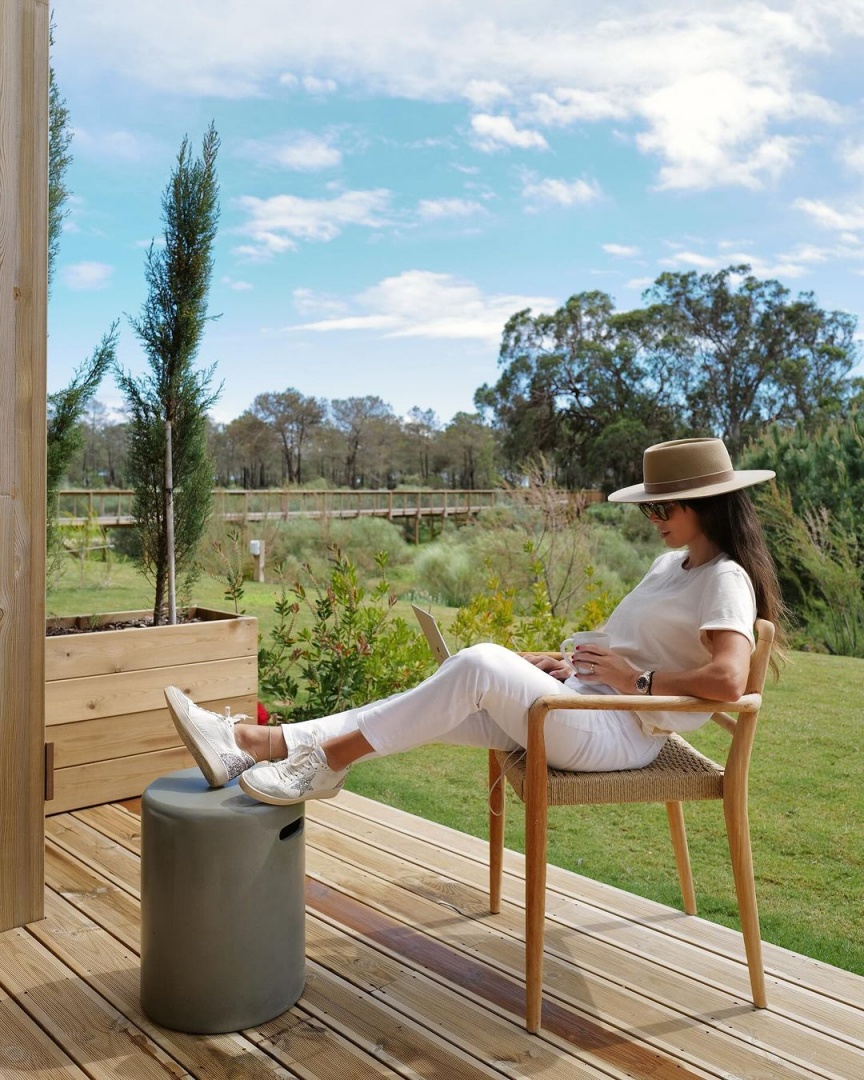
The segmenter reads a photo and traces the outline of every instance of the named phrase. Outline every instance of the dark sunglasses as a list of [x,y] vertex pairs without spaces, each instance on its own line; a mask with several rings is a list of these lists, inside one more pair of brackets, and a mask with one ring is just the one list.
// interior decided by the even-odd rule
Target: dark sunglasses
[[677,505],[677,501],[670,501],[668,502],[651,502],[638,504],[640,510],[646,518],[655,517],[661,521],[668,521],[670,510]]

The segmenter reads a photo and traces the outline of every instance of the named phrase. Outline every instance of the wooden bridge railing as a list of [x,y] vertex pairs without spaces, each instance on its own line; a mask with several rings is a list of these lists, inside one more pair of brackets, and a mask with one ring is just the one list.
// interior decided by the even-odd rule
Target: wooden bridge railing
[[[512,494],[504,489],[324,490],[278,489],[214,489],[214,513],[223,519],[244,522],[267,520],[289,520],[296,517],[336,517],[347,518],[365,516],[385,517],[391,520],[403,518],[472,516],[480,511],[512,500]],[[88,522],[101,527],[131,526],[133,490],[125,489],[67,489],[58,493],[58,513],[63,524],[84,526]],[[599,492],[586,491],[580,494],[590,502],[603,498]]]

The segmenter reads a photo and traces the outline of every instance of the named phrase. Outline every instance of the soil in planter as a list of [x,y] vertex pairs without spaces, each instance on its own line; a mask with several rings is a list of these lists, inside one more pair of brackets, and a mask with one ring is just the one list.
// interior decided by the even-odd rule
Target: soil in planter
[[[46,637],[97,633],[103,631],[152,627],[154,622],[151,616],[136,620],[114,621],[88,626],[50,626],[46,628]],[[189,625],[206,621],[196,617],[191,618],[178,618],[177,625]],[[166,622],[159,625],[170,625]]]

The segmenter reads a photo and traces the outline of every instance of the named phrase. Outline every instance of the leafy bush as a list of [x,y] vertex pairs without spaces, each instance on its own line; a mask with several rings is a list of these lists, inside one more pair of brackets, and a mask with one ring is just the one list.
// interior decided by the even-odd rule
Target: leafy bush
[[267,541],[268,558],[272,565],[282,565],[284,576],[292,579],[302,574],[304,566],[308,565],[316,577],[325,577],[328,572],[328,553],[336,546],[354,566],[363,579],[376,576],[376,553],[385,553],[389,567],[397,567],[409,563],[413,555],[398,529],[385,519],[366,517],[343,521],[338,519],[294,519],[271,528]]
[[534,651],[555,650],[562,639],[572,631],[593,629],[606,621],[618,600],[596,582],[592,566],[583,567],[583,585],[585,598],[576,611],[564,616],[553,612],[546,583],[543,563],[528,541],[524,553],[529,560],[534,579],[530,592],[529,610],[524,614],[515,589],[505,587],[489,567],[485,590],[477,593],[459,611],[450,627],[450,632],[461,648],[479,641],[492,641],[518,651]]
[[777,566],[786,601],[799,622],[798,643],[840,655],[864,657],[864,556],[861,539],[838,522],[827,508],[796,512],[790,493],[772,484],[759,494],[759,509]]
[[[275,608],[277,619],[268,643],[259,648],[259,684],[264,697],[275,713],[298,721],[331,714],[408,689],[432,672],[435,664],[425,639],[392,611],[395,600],[383,575],[387,560],[384,552],[375,557],[380,579],[369,592],[358,584],[356,567],[335,547],[330,552],[330,571],[326,580],[319,580],[308,564],[304,568],[305,584],[299,580],[288,586],[283,578]],[[298,626],[298,617],[304,608],[311,616],[311,625]]]
[[777,483],[754,489],[753,498],[763,520],[787,605],[800,623],[798,638],[808,645],[843,655],[864,656],[864,535],[861,508],[864,497],[864,412],[853,409],[845,419],[813,426],[802,422],[790,428],[772,427],[749,450],[742,463],[747,468],[772,468],[777,474]]
[[417,589],[444,606],[457,607],[468,602],[484,575],[482,558],[478,554],[475,546],[460,539],[448,536],[422,548],[415,560],[413,576]]

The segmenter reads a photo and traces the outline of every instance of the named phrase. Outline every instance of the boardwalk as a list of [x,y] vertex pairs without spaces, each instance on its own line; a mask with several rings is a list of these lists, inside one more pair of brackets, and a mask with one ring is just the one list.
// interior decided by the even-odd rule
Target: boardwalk
[[[378,490],[337,490],[319,491],[292,489],[269,489],[259,490],[215,489],[214,494],[214,513],[226,521],[249,522],[329,517],[336,518],[380,517],[392,520],[438,518],[464,520],[497,505],[510,503],[514,496],[504,489]],[[125,489],[70,489],[58,493],[58,511],[63,525],[79,526],[90,525],[106,528],[123,527],[135,524],[131,513],[133,492]],[[579,493],[561,492],[561,500],[581,504],[602,499],[601,492],[587,491]]]
[[223,1037],[188,1036],[156,1027],[141,1014],[138,999],[138,803],[105,806],[47,819],[47,919],[0,935],[0,1072],[4,1080],[78,1078],[233,1080],[273,1077],[338,1080],[392,1077],[467,1080],[500,1077],[572,1080],[587,1078],[788,1080],[803,1077],[849,1080],[864,1076],[864,979],[771,946],[766,948],[770,1009],[753,1011],[738,933],[561,870],[551,868],[547,923],[547,998],[542,1035],[529,1037],[521,1026],[522,858],[507,853],[503,912],[491,917],[485,907],[486,848],[479,840],[344,792],[333,802],[310,804],[307,819],[307,985],[298,1005],[262,1027]]

